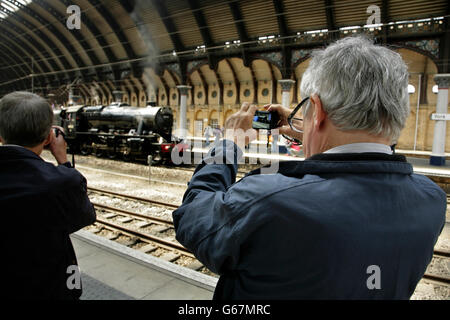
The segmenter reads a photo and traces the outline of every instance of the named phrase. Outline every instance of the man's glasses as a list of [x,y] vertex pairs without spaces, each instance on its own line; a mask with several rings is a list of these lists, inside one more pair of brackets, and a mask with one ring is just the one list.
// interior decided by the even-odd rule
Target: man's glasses
[[[309,99],[309,97],[307,97],[302,100],[294,109],[288,117],[287,121],[289,125],[292,130],[299,133],[303,133],[303,106],[305,106]],[[298,140],[299,139],[288,137],[284,135],[283,136],[283,137],[291,142],[293,142],[299,144],[302,142]]]

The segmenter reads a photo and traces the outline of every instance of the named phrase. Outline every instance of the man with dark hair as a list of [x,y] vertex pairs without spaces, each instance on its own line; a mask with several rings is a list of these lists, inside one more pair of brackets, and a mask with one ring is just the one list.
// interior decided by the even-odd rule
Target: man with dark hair
[[[70,277],[76,277],[77,261],[69,235],[74,232],[94,222],[96,217],[94,209],[87,196],[86,179],[67,162],[66,146],[62,128],[54,126],[52,131],[53,112],[46,100],[34,94],[26,92],[14,92],[3,97],[0,101],[0,142],[4,145],[0,146],[0,206],[3,226],[2,259],[2,291],[13,299],[78,299],[81,294],[81,287],[71,284]],[[44,161],[40,155],[46,146],[58,162],[58,167]]]

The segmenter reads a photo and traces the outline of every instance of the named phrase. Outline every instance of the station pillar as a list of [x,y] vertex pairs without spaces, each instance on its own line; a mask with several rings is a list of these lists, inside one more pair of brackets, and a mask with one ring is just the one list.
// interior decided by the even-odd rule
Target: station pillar
[[436,122],[435,125],[432,152],[430,159],[430,164],[432,165],[441,166],[445,165],[445,155],[446,133],[446,127],[448,103],[448,90],[450,82],[450,74],[436,74],[434,79],[438,86],[438,94],[437,99],[436,114],[434,118]]
[[186,125],[187,119],[187,100],[188,90],[192,88],[191,86],[183,85],[178,85],[177,87],[180,93],[180,98],[179,119],[179,124],[178,126],[180,138],[185,138],[187,135],[187,129]]
[[73,100],[74,94],[72,86],[71,88],[70,86],[69,91],[67,105],[73,105]]
[[278,80],[278,83],[280,83],[282,90],[282,106],[286,108],[289,108],[290,102],[290,92],[293,84],[294,86],[295,82],[296,81],[289,79],[284,79],[282,80]]

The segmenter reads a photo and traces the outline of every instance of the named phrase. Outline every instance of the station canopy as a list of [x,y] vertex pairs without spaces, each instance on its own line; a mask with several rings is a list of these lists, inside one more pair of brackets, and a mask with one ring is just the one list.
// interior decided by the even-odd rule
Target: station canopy
[[427,31],[427,26],[445,19],[449,14],[449,2],[445,0],[368,0],[227,0],[35,0],[0,0],[0,70],[0,83],[11,83],[34,75],[59,80],[72,80],[75,75],[98,76],[113,71],[113,66],[127,63],[136,70],[136,65],[165,63],[181,59],[192,60],[204,56],[210,58],[211,54],[222,55],[228,50],[268,50],[282,46],[286,47],[298,45],[300,37],[347,32],[370,25],[375,28],[421,23],[423,30]]

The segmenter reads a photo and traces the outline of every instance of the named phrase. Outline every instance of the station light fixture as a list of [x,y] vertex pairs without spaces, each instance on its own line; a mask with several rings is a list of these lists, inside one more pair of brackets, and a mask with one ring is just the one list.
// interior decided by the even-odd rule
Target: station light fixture
[[410,84],[408,86],[408,93],[410,94],[414,94],[415,92],[416,91],[414,86]]
[[5,19],[9,14],[9,13],[13,13],[17,11],[23,6],[25,6],[32,2],[32,0],[17,0],[15,1],[10,1],[8,2],[0,1],[0,17],[1,19]]

